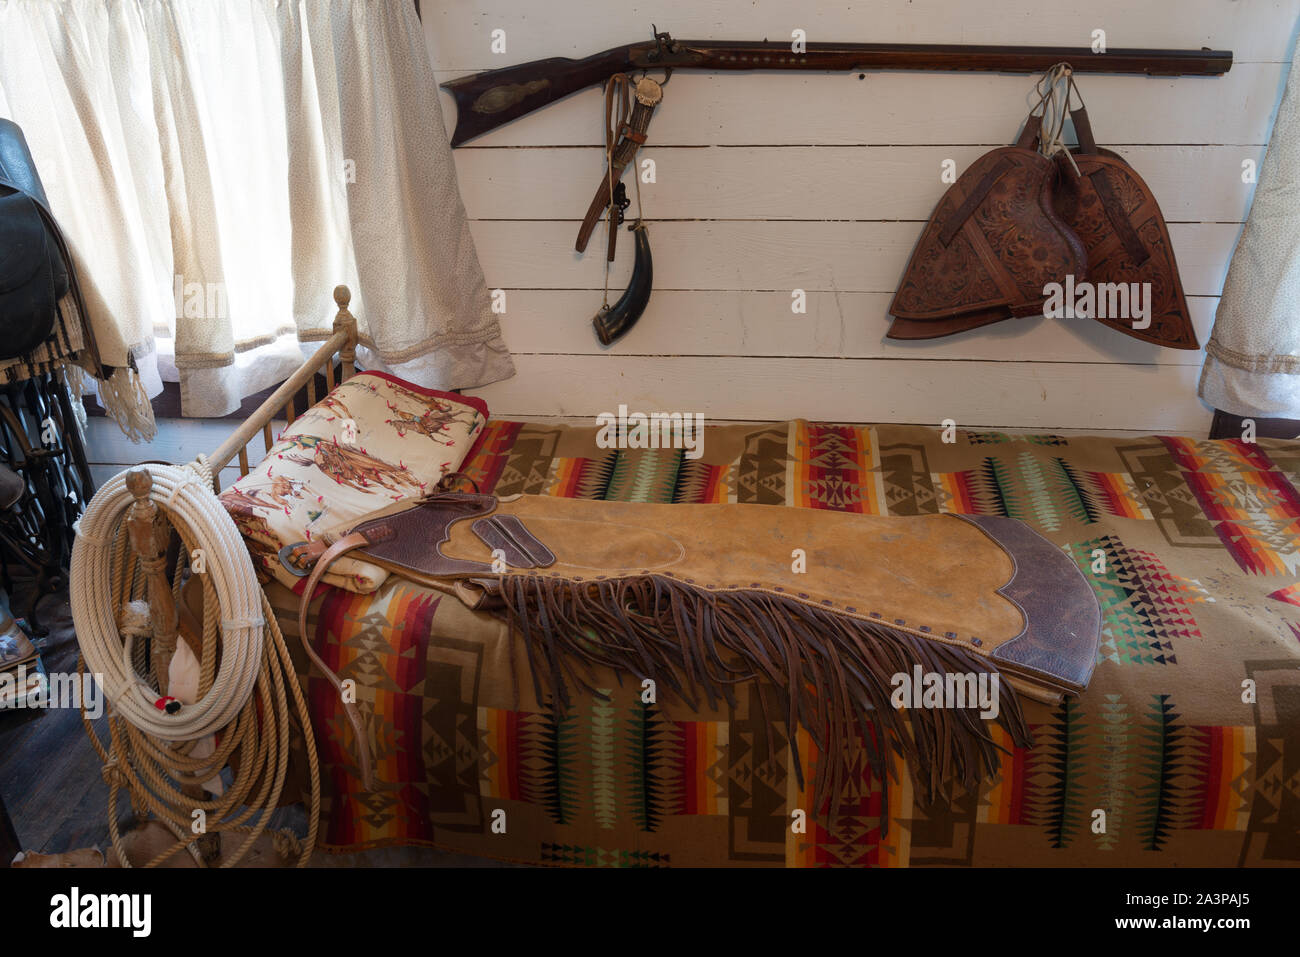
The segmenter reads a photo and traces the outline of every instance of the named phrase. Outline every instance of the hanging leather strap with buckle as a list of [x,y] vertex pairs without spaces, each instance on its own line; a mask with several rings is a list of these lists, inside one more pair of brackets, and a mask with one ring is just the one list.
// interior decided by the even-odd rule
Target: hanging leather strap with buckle
[[[387,508],[354,523],[351,529],[337,537],[292,543],[280,549],[279,556],[282,566],[295,576],[307,578],[300,596],[297,621],[299,633],[306,655],[338,692],[345,716],[354,734],[356,755],[363,784],[368,790],[374,787],[371,747],[359,710],[345,693],[342,680],[317,653],[309,636],[307,615],[315,589],[337,559],[353,551],[387,544],[398,549],[399,560],[408,545],[421,555],[427,544],[438,542],[436,534],[398,534],[396,523],[387,517]],[[444,475],[430,496],[421,503],[399,503],[403,511],[427,503],[445,518],[445,526],[476,513],[489,513],[495,508],[496,498],[477,493],[477,484],[462,472]],[[509,527],[503,517],[475,521],[475,531],[493,548],[502,547],[508,563],[525,567],[537,564],[550,552],[523,530]],[[457,574],[475,570],[489,576],[492,572],[490,564],[454,562],[442,571]],[[474,493],[458,493],[451,490],[461,481],[468,481],[475,489]],[[410,525],[410,512],[406,512],[405,524]]]
[[[630,93],[630,79],[624,74],[617,74],[610,79],[606,89],[606,147],[607,169],[583,219],[575,245],[577,252],[584,252],[591,235],[606,209],[610,208],[615,184],[620,181],[624,171],[633,160],[638,149],[646,142],[648,126],[655,110],[663,96],[661,83],[649,77],[643,77],[636,82],[634,93]],[[612,241],[607,258],[613,260],[614,253]]]

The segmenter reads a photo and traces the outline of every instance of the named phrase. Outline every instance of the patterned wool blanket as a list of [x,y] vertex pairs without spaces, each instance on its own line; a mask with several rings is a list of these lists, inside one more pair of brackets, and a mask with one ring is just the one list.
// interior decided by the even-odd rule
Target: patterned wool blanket
[[[1035,746],[1018,748],[1007,738],[998,774],[925,807],[901,766],[883,807],[881,786],[867,771],[846,781],[834,818],[795,781],[786,727],[766,720],[762,686],[744,688],[733,706],[711,713],[674,700],[647,701],[637,683],[612,672],[599,675],[602,696],[583,696],[560,718],[534,698],[525,655],[500,622],[394,576],[370,596],[327,587],[313,603],[308,625],[314,647],[341,677],[355,680],[376,753],[377,788],[362,790],[334,689],[321,677],[306,678],[326,778],[325,846],[336,851],[395,844],[428,844],[485,856],[540,863],[609,866],[707,865],[1254,865],[1300,863],[1300,443],[1113,438],[962,432],[947,444],[938,430],[893,426],[856,427],[803,422],[710,428],[698,459],[673,449],[600,449],[594,429],[491,421],[467,469],[485,491],[672,503],[738,502],[892,515],[954,513],[1019,517],[1063,549],[1094,584],[1104,618],[1100,659],[1088,691],[1055,707],[1023,701]],[[296,596],[277,583],[268,588],[286,631],[296,633]],[[802,728],[795,741],[805,762],[820,759]]]

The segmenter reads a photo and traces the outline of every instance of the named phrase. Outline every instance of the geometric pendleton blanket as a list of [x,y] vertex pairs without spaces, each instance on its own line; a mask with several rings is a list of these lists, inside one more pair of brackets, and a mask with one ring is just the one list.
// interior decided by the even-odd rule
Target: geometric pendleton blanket
[[[926,807],[901,766],[886,795],[867,769],[844,782],[835,818],[808,793],[819,754],[803,729],[796,732],[806,788],[795,780],[787,731],[753,682],[715,712],[664,699],[649,701],[626,675],[597,671],[603,697],[577,694],[562,719],[533,695],[526,656],[498,621],[394,575],[373,595],[322,587],[307,618],[314,648],[342,678],[353,678],[375,756],[375,791],[362,789],[337,693],[296,648],[322,761],[325,795],[320,844],[336,852],[393,844],[422,844],[507,860],[574,866],[1181,866],[1294,865],[1300,863],[1300,442],[1021,435],[959,430],[950,443],[939,430],[906,426],[846,426],[799,421],[709,428],[698,458],[674,449],[598,448],[595,429],[490,420],[476,455],[462,467],[485,492],[668,503],[740,502],[896,516],[941,513],[1009,516],[1023,520],[1075,561],[1097,594],[1103,621],[1097,666],[1086,692],[1052,706],[1021,698],[1034,746],[1016,748],[1005,734],[997,772]],[[267,591],[286,631],[296,636],[296,595],[275,583]]]

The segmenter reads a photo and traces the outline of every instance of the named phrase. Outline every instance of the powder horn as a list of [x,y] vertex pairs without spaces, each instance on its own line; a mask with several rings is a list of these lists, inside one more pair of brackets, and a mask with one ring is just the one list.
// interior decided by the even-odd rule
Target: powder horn
[[641,317],[647,305],[652,291],[653,267],[647,228],[643,221],[639,220],[628,227],[635,237],[635,258],[634,269],[628,286],[623,294],[612,306],[604,305],[592,320],[598,338],[602,345],[611,345],[629,331]]

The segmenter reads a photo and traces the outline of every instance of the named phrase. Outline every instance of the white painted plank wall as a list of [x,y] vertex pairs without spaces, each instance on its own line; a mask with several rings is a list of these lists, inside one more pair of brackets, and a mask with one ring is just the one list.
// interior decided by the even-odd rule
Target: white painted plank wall
[[[976,426],[1206,433],[1210,413],[1194,394],[1203,354],[1159,349],[1087,322],[1014,321],[926,344],[885,341],[888,301],[924,222],[944,190],[939,164],[950,157],[960,170],[987,149],[1011,141],[1031,102],[1025,76],[928,73],[678,75],[668,85],[643,156],[655,159],[659,182],[642,187],[655,261],[656,291],[640,324],[614,348],[601,348],[589,327],[604,285],[597,237],[585,257],[573,253],[573,235],[601,174],[602,96],[590,89],[456,150],[461,187],[489,285],[508,292],[503,326],[520,374],[479,391],[499,416],[587,416],[627,403],[635,409],[701,411],[716,419],[812,417],[850,421],[935,422],[946,416]],[[1243,160],[1261,160],[1286,75],[1300,0],[1095,0],[1085,5],[1034,0],[887,0],[865,4],[807,4],[791,0],[664,0],[660,3],[495,0],[490,4],[424,1],[425,34],[440,79],[550,56],[578,57],[650,36],[649,18],[681,39],[786,39],[797,26],[812,40],[1036,44],[1086,47],[1093,29],[1105,29],[1110,47],[1230,48],[1236,61],[1225,78],[1165,78],[1080,76],[1098,141],[1127,157],[1151,185],[1165,212],[1199,335],[1205,338],[1253,187],[1240,181]],[[626,241],[610,283],[620,292],[631,269]],[[792,315],[789,296],[795,287],[808,291],[808,314]],[[506,54],[489,52],[493,29],[506,30]],[[449,130],[456,105],[442,94]]]

